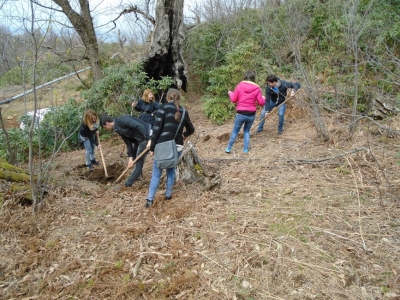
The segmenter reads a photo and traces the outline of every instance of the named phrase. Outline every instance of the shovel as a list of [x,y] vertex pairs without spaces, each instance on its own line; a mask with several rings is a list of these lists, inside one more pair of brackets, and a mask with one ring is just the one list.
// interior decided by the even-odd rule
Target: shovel
[[101,145],[100,144],[100,140],[98,137],[98,145],[100,146],[99,148],[101,156],[104,169],[105,173],[105,174],[106,179],[109,179],[113,177],[114,176],[109,176],[106,168],[106,164],[105,163],[103,154]]
[[[134,165],[145,153],[149,151],[150,148],[146,148],[146,149],[142,151],[142,153],[138,156],[137,156],[133,162]],[[114,183],[117,183],[125,174],[130,168],[128,166],[117,179]]]
[[287,97],[285,101],[280,104],[280,105],[273,107],[269,113],[266,113],[265,117],[260,120],[259,121],[259,122],[252,126],[250,130],[250,134],[253,129],[253,128],[257,128],[259,124],[267,118],[271,113],[276,111],[284,104],[289,100],[293,98],[294,98],[298,91],[296,91],[293,96],[291,96]]

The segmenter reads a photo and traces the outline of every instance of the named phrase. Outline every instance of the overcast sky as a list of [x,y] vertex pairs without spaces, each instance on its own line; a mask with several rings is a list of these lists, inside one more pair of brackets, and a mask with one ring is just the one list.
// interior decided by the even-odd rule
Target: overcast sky
[[[117,30],[112,30],[114,25],[109,23],[111,20],[115,19],[124,8],[131,4],[137,4],[139,8],[145,9],[141,5],[145,0],[89,0],[89,3],[99,39],[108,41],[115,40],[117,34]],[[31,17],[31,13],[30,1],[24,0],[7,0],[0,12],[0,25],[10,29],[15,32],[20,32],[30,26],[29,21]],[[146,22],[135,22],[133,14],[121,17],[117,22],[117,28],[123,32],[127,32],[131,33],[137,29],[146,29]],[[39,7],[34,7],[35,19],[40,21],[42,19],[43,28],[48,27],[48,10],[43,14],[44,9]],[[203,0],[185,0],[184,5],[184,13],[185,17],[190,17],[190,9]],[[65,16],[59,13],[55,13],[50,17],[54,20],[59,20],[64,23]],[[47,2],[47,6],[56,6],[49,0],[41,0],[41,4]],[[149,14],[154,17],[154,9],[152,9]],[[77,0],[69,0],[72,4],[77,2]],[[52,28],[56,30],[57,25],[55,23]]]

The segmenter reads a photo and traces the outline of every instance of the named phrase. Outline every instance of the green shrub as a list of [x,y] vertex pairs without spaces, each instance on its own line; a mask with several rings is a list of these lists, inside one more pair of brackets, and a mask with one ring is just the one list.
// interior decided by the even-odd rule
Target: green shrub
[[173,84],[172,78],[167,76],[163,77],[159,80],[149,79],[148,78],[145,72],[143,72],[142,63],[138,63],[130,65],[114,65],[104,69],[104,78],[94,83],[90,89],[82,92],[82,96],[87,100],[86,106],[99,112],[106,112],[111,115],[118,115],[130,113],[132,100],[136,100],[141,98],[143,91],[147,88],[151,88],[155,93],[158,91],[164,91]]
[[226,63],[219,67],[215,68],[208,72],[209,81],[209,85],[206,90],[212,95],[221,96],[226,96],[228,91],[233,89],[242,79],[245,72],[250,69],[257,70],[261,64],[258,64],[255,53],[258,53],[260,46],[252,40],[250,39],[245,41],[226,55]]
[[[34,127],[34,131],[32,137],[32,147],[33,155],[44,157],[51,155],[55,151],[59,149],[66,151],[79,147],[78,138],[78,129],[81,123],[85,106],[79,104],[73,99],[69,99],[65,105],[57,108],[53,108],[44,116],[43,120]],[[23,129],[17,128],[13,128],[7,131],[11,147],[16,153],[17,161],[22,162],[26,162],[29,157],[29,139],[28,132],[32,118],[31,116],[25,115],[21,118],[27,126]],[[0,133],[0,158],[8,159],[6,149],[5,138],[2,130]]]
[[[23,73],[20,67],[15,67],[4,74],[0,79],[0,87],[3,87],[9,85],[19,85],[23,84]],[[28,73],[26,70],[24,75],[25,79],[26,82],[27,80]]]
[[[18,162],[26,162],[28,159],[29,147],[29,140],[27,132],[23,131],[19,128],[10,128],[7,132],[10,143],[11,149],[16,152],[14,154]],[[7,160],[8,158],[5,136],[2,130],[0,130],[0,158]]]
[[206,117],[210,119],[214,123],[219,124],[223,124],[227,120],[231,118],[235,113],[235,105],[231,102],[227,96],[225,97],[207,97],[202,99],[204,103],[203,106],[205,113]]

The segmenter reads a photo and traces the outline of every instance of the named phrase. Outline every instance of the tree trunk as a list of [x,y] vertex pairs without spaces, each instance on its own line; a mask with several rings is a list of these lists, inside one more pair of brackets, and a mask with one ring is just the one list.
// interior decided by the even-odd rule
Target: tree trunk
[[181,180],[186,183],[192,183],[199,182],[203,184],[205,190],[211,190],[219,186],[221,182],[221,178],[213,168],[204,164],[198,155],[194,145],[190,141],[189,140],[184,148],[183,153],[184,153],[177,167],[176,172],[176,176],[177,180]]
[[54,0],[52,1],[61,7],[63,12],[67,17],[75,29],[78,33],[85,47],[86,51],[87,58],[89,61],[94,82],[99,80],[99,79],[103,78],[103,73],[102,66],[100,60],[98,45],[96,34],[94,29],[92,17],[90,13],[89,2],[88,0],[79,0],[81,14],[74,11],[70,5],[68,0]]
[[182,56],[183,42],[185,38],[183,23],[183,6],[184,0],[158,0],[156,7],[156,21],[151,40],[150,51],[148,55],[144,59],[144,70],[151,79],[159,80],[163,76],[169,76],[173,78],[176,88],[182,89],[186,92],[187,88],[186,65]]

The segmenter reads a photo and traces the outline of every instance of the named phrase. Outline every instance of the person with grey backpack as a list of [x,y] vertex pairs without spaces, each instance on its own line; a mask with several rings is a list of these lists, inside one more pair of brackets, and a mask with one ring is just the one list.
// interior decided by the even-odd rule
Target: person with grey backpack
[[[161,159],[168,158],[168,155],[157,156],[157,145],[173,140],[177,149],[170,148],[169,152],[177,151],[178,159],[182,154],[184,139],[193,134],[195,130],[187,111],[180,106],[180,92],[175,89],[169,89],[167,93],[167,103],[161,105],[157,111],[152,135],[147,145],[150,149],[150,155],[156,154],[153,163],[153,169],[147,197],[145,207],[148,208],[152,206],[160,181],[162,172],[165,166],[169,166],[167,162],[160,162]],[[166,188],[165,199],[169,201],[172,197],[173,187],[175,179],[175,166],[166,168],[166,173],[167,177],[166,182]]]

